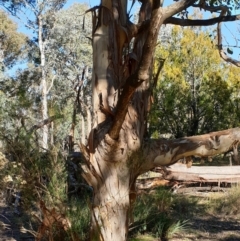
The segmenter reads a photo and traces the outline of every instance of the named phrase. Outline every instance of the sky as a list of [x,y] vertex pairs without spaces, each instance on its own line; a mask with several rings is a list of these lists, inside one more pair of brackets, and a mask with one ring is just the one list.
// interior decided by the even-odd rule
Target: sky
[[[224,23],[223,22],[223,27],[222,27],[224,35],[223,41],[231,46],[236,46],[234,45],[240,44],[240,21],[236,21],[238,22]],[[68,0],[65,6],[64,5],[65,10],[75,3],[85,3],[89,5],[91,7],[93,7],[100,4],[100,0]],[[19,27],[19,31],[31,36],[32,35],[31,31],[27,30],[26,28],[19,20],[15,19],[15,22],[17,22]],[[236,48],[233,48],[234,52],[232,56],[233,57],[239,60],[240,60],[240,46]],[[134,13],[140,6],[139,2],[137,1],[136,1],[132,11]],[[172,4],[175,0],[165,0],[163,5],[168,5]],[[232,13],[235,14],[240,14],[240,11],[236,11]],[[130,2],[129,7],[131,6],[132,2],[133,1],[128,1]],[[203,11],[203,16],[207,16],[206,15]],[[236,41],[236,37],[239,37],[238,38],[238,41]],[[237,36],[237,32],[238,34],[238,36]]]

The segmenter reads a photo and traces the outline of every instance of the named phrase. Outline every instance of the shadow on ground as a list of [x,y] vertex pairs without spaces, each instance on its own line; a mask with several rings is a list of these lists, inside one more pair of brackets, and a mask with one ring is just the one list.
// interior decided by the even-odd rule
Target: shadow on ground
[[0,203],[0,241],[35,241],[34,237],[30,234],[25,232],[25,233],[20,232],[20,229],[24,224],[20,222],[21,218],[16,214],[14,214],[14,212],[12,208],[1,202]]

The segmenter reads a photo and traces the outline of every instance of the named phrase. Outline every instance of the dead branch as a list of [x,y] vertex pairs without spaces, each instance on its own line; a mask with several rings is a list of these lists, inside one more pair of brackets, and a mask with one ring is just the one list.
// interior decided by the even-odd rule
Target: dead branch
[[175,17],[171,17],[167,18],[164,22],[164,24],[172,24],[182,26],[210,26],[216,24],[220,22],[231,22],[235,21],[240,20],[240,14],[236,15],[226,16],[221,16],[214,18],[198,20],[186,19],[180,19]]
[[30,128],[29,132],[30,134],[40,128],[44,126],[44,125],[48,125],[49,124],[55,120],[58,119],[63,118],[63,115],[54,115],[56,116],[52,116],[42,121],[37,124],[36,124]]
[[36,241],[40,241],[47,231],[48,231],[49,239],[49,241],[53,241],[53,226],[56,224],[61,229],[65,231],[67,231],[71,228],[71,224],[68,218],[61,214],[56,211],[55,208],[49,209],[46,206],[44,202],[44,201],[41,200],[40,203],[40,208],[42,212],[43,215],[43,219],[41,224],[38,230],[36,238]]

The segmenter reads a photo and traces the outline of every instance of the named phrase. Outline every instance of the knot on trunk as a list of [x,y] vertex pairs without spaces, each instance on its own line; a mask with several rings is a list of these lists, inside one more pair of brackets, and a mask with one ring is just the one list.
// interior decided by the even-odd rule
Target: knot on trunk
[[101,141],[101,142],[98,149],[101,156],[105,161],[112,162],[117,162],[121,161],[126,160],[127,153],[126,152],[127,148],[126,147],[126,143],[120,142],[122,141],[117,141],[113,139],[108,135],[110,134],[106,134],[103,141]]
[[118,143],[119,142],[111,138],[109,134],[106,134],[104,139],[105,139],[106,144],[108,144],[110,146],[115,147],[113,146],[117,147]]

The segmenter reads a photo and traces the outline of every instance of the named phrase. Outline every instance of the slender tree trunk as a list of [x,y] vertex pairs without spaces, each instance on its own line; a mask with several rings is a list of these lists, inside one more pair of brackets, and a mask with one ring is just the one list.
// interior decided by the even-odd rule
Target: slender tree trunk
[[54,144],[54,122],[51,122],[51,130],[50,143],[53,147]]
[[[41,107],[42,119],[44,120],[48,118],[48,113],[47,90],[47,79],[46,72],[45,53],[45,43],[43,39],[43,22],[42,17],[40,14],[38,17],[38,37],[40,53],[41,61],[41,69],[42,77],[41,75],[42,101],[42,109]],[[45,150],[49,149],[48,148],[48,139],[49,129],[48,125],[44,125],[42,128],[42,142],[41,147]]]
[[87,111],[87,134],[88,136],[91,131],[92,127],[92,116],[90,108],[88,108]]
[[85,142],[86,138],[85,127],[86,129],[85,124],[84,116],[82,114],[81,119],[81,126],[82,124],[81,130],[82,128],[81,137],[81,141],[84,145],[86,141]]

